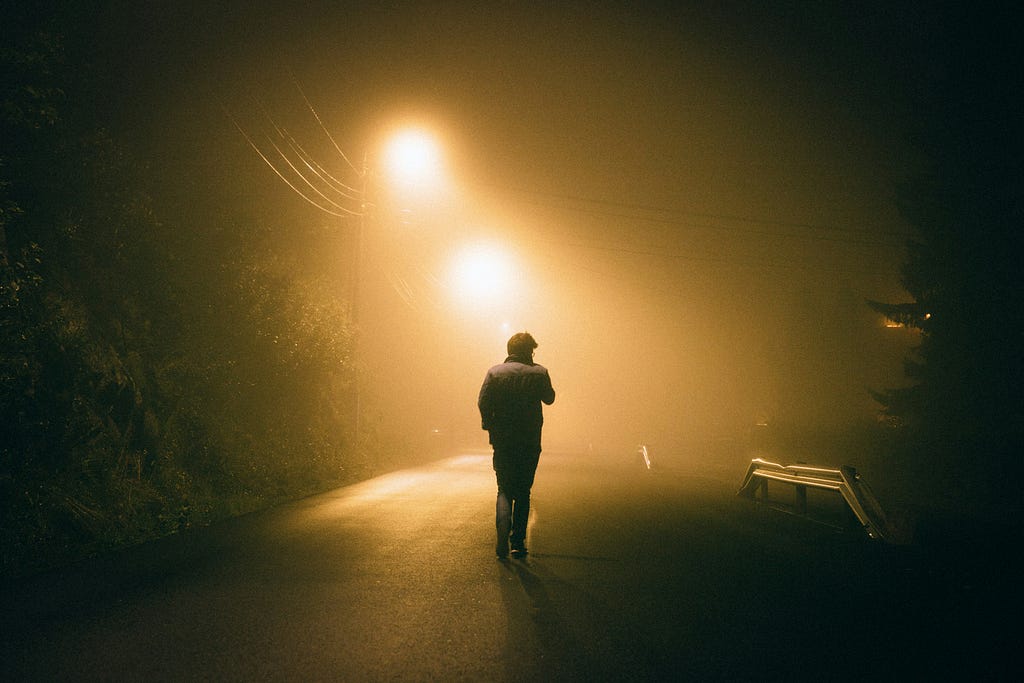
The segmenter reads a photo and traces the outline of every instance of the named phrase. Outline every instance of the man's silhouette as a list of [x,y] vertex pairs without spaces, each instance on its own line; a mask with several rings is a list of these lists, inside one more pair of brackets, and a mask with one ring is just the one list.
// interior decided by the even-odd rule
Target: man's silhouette
[[511,542],[513,556],[525,556],[527,551],[525,542],[530,505],[530,494],[541,450],[541,435],[543,420],[542,402],[549,405],[554,402],[555,395],[547,369],[533,362],[534,349],[539,345],[527,331],[513,335],[507,342],[508,356],[504,362],[489,369],[480,390],[478,401],[483,429],[488,431],[493,451],[493,465],[497,481],[496,524],[497,536],[496,553],[499,558],[507,558]]

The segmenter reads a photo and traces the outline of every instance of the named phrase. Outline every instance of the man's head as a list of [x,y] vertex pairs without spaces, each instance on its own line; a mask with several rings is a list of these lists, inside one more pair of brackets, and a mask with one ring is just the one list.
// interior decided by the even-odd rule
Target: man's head
[[527,332],[521,332],[513,335],[507,342],[507,352],[509,356],[516,356],[530,358],[538,345],[532,336]]

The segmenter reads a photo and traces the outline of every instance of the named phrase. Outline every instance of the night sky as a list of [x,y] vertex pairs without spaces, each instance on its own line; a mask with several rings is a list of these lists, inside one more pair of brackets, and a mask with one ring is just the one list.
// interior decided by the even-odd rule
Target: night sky
[[[981,93],[997,102],[1010,85],[1013,11],[983,15],[977,3],[957,10],[920,3],[540,3],[122,2],[84,10],[66,2],[52,14],[72,30],[76,53],[101,74],[92,104],[100,121],[129,138],[172,193],[193,193],[196,209],[242,202],[278,222],[331,222],[277,180],[234,126],[260,136],[271,119],[291,129],[327,164],[339,163],[302,99],[305,94],[341,147],[354,158],[372,160],[378,142],[395,123],[413,120],[439,135],[458,206],[420,221],[428,228],[395,247],[381,242],[365,293],[371,312],[362,321],[376,355],[368,361],[380,383],[406,385],[396,411],[414,422],[447,421],[458,429],[475,430],[475,392],[487,366],[503,357],[504,324],[528,329],[539,339],[538,360],[550,368],[561,399],[549,412],[550,444],[590,441],[678,443],[767,419],[829,423],[871,418],[877,408],[867,391],[903,384],[901,358],[916,341],[906,330],[886,330],[864,300],[906,301],[898,278],[905,240],[914,233],[897,208],[897,185],[927,165],[920,138]],[[466,239],[500,243],[514,255],[516,279],[511,297],[484,310],[458,311],[445,290],[446,258]],[[413,291],[412,302],[393,296],[395,268]],[[436,358],[443,369],[422,373],[422,358]],[[442,409],[429,400],[441,386],[447,398]]]

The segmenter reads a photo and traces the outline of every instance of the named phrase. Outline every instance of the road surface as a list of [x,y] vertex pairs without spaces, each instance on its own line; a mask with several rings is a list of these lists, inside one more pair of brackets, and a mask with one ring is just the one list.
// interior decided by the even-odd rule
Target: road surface
[[744,471],[642,470],[636,461],[545,453],[538,473],[527,561],[497,561],[493,549],[493,477],[487,455],[469,454],[385,476],[3,587],[3,680],[429,681],[840,680],[1018,679],[1016,623],[1020,613],[1014,548],[997,538],[937,533],[928,545],[894,547],[762,507],[734,495]]

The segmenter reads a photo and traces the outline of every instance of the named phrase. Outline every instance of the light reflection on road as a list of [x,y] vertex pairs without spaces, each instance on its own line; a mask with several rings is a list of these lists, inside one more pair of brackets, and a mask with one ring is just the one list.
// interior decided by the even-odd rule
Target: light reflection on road
[[315,497],[317,503],[308,510],[309,521],[338,518],[343,515],[393,501],[404,501],[419,497],[436,499],[446,494],[452,494],[474,489],[489,494],[494,483],[489,454],[465,453],[432,464],[387,474]]

